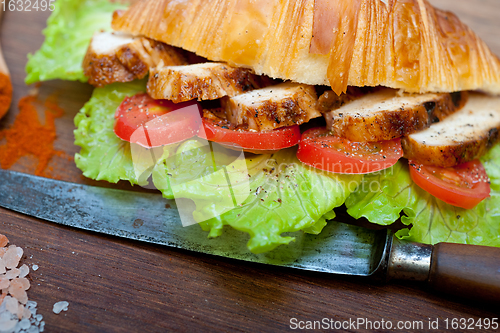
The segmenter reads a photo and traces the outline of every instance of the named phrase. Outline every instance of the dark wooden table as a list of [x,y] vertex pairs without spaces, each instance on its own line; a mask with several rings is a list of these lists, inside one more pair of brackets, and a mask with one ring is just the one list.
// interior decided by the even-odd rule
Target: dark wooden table
[[[472,318],[499,317],[499,310],[484,304],[442,297],[417,286],[401,283],[379,285],[363,279],[317,274],[247,263],[136,242],[68,228],[0,209],[0,233],[6,234],[12,243],[24,248],[25,254],[22,263],[39,265],[39,269],[30,273],[32,285],[28,295],[30,299],[38,302],[38,312],[44,316],[47,332],[103,332],[226,331],[274,331],[290,329],[292,317],[302,321],[329,319],[347,321],[362,318],[372,321],[422,321],[428,331],[428,321],[439,318],[442,330],[445,318]],[[2,47],[14,81],[14,102],[7,117],[0,122],[0,128],[6,128],[12,123],[18,111],[16,102],[32,88],[23,84],[26,54],[35,51],[43,41],[40,32],[44,27],[48,12],[8,12],[5,16],[2,32]],[[51,81],[39,86],[39,100],[56,93],[60,104],[65,110],[65,115],[56,121],[58,134],[56,148],[72,155],[79,149],[73,145],[73,116],[90,96],[92,88],[86,84]],[[433,0],[435,4],[443,8],[451,8],[486,40],[495,53],[500,54],[500,0]],[[48,175],[64,180],[94,185],[98,184],[84,178],[72,162],[56,156],[51,163],[53,170]],[[14,166],[15,170],[31,173],[35,170],[35,160],[26,158]],[[58,315],[52,312],[53,303],[62,300],[69,301],[69,310]]]

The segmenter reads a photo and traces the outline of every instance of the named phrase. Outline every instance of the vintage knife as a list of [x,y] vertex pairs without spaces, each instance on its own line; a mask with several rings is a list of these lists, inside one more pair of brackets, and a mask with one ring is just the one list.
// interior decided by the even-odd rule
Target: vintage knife
[[249,252],[246,246],[248,239],[246,234],[228,228],[222,237],[208,239],[207,234],[197,225],[183,227],[174,202],[163,199],[159,193],[146,193],[89,186],[48,179],[0,169],[0,206],[15,211],[49,221],[73,227],[126,238],[236,259],[320,272],[361,276],[369,276],[380,279],[404,279],[427,282],[438,291],[466,297],[491,301],[500,301],[500,248],[442,243],[434,246],[401,241],[385,230],[372,230],[331,220],[320,235],[296,233],[296,241],[268,253],[256,255]]

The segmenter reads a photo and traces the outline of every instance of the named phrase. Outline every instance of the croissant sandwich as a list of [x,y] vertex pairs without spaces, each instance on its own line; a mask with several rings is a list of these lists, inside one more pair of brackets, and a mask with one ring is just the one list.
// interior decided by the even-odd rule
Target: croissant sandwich
[[186,198],[194,201],[193,219],[213,237],[221,234],[225,224],[250,234],[249,250],[262,253],[294,239],[285,232],[318,233],[340,208],[356,219],[363,217],[376,224],[388,225],[399,219],[409,227],[398,232],[399,237],[429,243],[444,241],[500,246],[500,136],[500,60],[475,33],[452,13],[434,8],[425,0],[183,0],[143,0],[112,12],[111,30],[94,32],[83,59],[83,75],[96,88],[92,98],[76,117],[75,143],[83,149],[75,158],[78,167],[90,178],[115,182],[123,179],[139,185],[153,184],[168,198]]

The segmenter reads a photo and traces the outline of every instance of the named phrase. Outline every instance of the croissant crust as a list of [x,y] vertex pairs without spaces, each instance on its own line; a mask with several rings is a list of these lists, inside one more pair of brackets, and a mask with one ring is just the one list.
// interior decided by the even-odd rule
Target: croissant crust
[[314,85],[330,85],[336,93],[344,92],[348,86],[385,86],[412,92],[449,92],[478,89],[494,94],[500,94],[500,61],[479,37],[453,14],[433,7],[425,0],[210,0],[142,0],[125,11],[115,12],[112,23],[113,29],[144,36],[191,51],[210,60],[226,62],[231,65],[251,68],[257,74]]

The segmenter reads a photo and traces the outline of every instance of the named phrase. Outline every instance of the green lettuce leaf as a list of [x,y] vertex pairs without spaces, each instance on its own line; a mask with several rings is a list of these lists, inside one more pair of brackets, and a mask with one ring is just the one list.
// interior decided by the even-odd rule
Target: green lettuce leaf
[[345,202],[349,214],[356,218],[364,216],[371,222],[384,225],[392,224],[403,212],[402,222],[412,227],[398,232],[398,236],[414,241],[434,244],[443,241],[496,246],[500,246],[500,145],[496,146],[482,159],[491,181],[491,196],[473,209],[467,210],[449,205],[425,192],[412,182],[406,161],[401,161],[391,168],[376,173],[360,176],[335,175],[306,167],[297,160],[294,148],[281,151],[273,155],[253,155],[238,159],[238,153],[200,140],[189,140],[180,145],[147,149],[121,141],[113,132],[114,112],[124,98],[145,90],[145,80],[129,83],[118,83],[102,88],[95,89],[92,97],[76,117],[75,143],[83,148],[75,158],[76,163],[86,177],[115,183],[123,179],[135,185],[148,186],[151,175],[154,185],[169,199],[189,198],[196,205],[192,217],[212,237],[220,236],[225,225],[250,234],[248,246],[255,253],[268,251],[281,244],[288,244],[294,237],[282,234],[300,230],[312,233],[319,233],[328,220],[335,216],[332,210]]
[[224,224],[251,235],[248,246],[251,251],[257,253],[271,250],[281,244],[287,244],[295,238],[281,234],[300,230],[318,234],[326,224],[326,220],[334,217],[333,209],[343,204],[345,200],[358,185],[362,177],[355,175],[338,175],[307,168],[296,159],[294,148],[281,151],[273,155],[244,155],[240,152],[228,149],[201,139],[192,139],[178,145],[147,149],[127,143],[117,138],[113,131],[115,110],[124,98],[145,90],[145,80],[131,83],[118,83],[95,89],[92,97],[75,118],[75,144],[81,147],[80,153],[75,156],[76,163],[86,177],[97,180],[104,180],[115,183],[122,179],[134,184],[146,186],[151,175],[154,185],[169,199],[187,198],[193,201],[196,207],[193,213],[194,221],[199,222],[203,229],[209,231],[208,236],[213,237],[221,235]]
[[417,186],[410,178],[407,162],[401,161],[391,168],[365,176],[359,187],[346,199],[347,213],[356,218],[365,217],[371,222],[387,226],[397,220],[402,212],[401,221],[407,225],[412,225],[410,229],[403,229],[396,234],[401,238],[423,243],[434,244],[440,242],[450,242],[494,246],[500,246],[500,145],[496,145],[490,152],[481,159],[484,165],[491,182],[491,193],[490,198],[484,200],[473,209],[468,210],[450,205],[434,197]]
[[[193,213],[194,218],[211,237],[219,236],[225,224],[251,235],[247,246],[254,254],[269,251],[281,244],[287,244],[295,238],[291,236],[282,236],[282,233],[300,231],[318,234],[326,224],[326,220],[334,217],[333,209],[343,204],[351,190],[357,187],[362,177],[358,175],[342,175],[319,171],[306,166],[298,161],[295,148],[282,150],[272,155],[249,155],[238,161],[239,153],[210,144],[203,140],[190,140],[181,145],[169,158],[163,160],[164,169],[157,179],[153,173],[153,181],[162,192],[168,178],[168,191],[165,197],[188,198],[194,201],[196,208]],[[155,180],[162,179],[161,185]],[[161,173],[161,168],[154,171]]]
[[[285,233],[300,231],[318,234],[323,228],[327,220],[336,217],[333,209],[345,203],[351,216],[358,218],[363,216],[374,223],[388,226],[401,216],[402,222],[411,227],[397,232],[400,238],[432,244],[443,241],[496,246],[500,246],[500,144],[482,158],[491,181],[491,196],[473,209],[467,210],[448,205],[419,188],[411,180],[406,162],[401,161],[391,168],[369,175],[336,175],[308,168],[295,159],[295,149],[283,150],[273,155],[249,156],[242,158],[236,152],[215,146],[199,139],[186,141],[182,144],[148,149],[124,142],[116,137],[113,131],[115,110],[124,98],[145,90],[145,80],[124,84],[118,83],[95,90],[91,99],[76,117],[75,144],[81,147],[80,153],[75,156],[76,163],[86,177],[97,180],[104,180],[114,183],[124,179],[134,185],[149,186],[149,177],[168,199],[190,198],[194,204],[193,219],[212,237],[219,236],[226,225],[249,234],[248,248],[255,253],[265,252],[294,239]],[[28,57],[26,83],[55,79],[86,81],[81,64],[91,37],[96,30],[109,30],[112,12],[125,6],[103,0],[57,0],[47,26],[43,32],[46,38],[40,50]]]
[[113,131],[115,120],[113,114],[125,97],[146,91],[146,82],[142,80],[129,83],[115,83],[102,88],[95,89],[90,100],[84,106],[76,116],[74,121],[77,128],[74,132],[75,138],[75,144],[81,147],[80,153],[75,155],[76,166],[81,169],[86,177],[97,180],[105,180],[112,183],[116,183],[120,180],[126,180],[133,184],[146,185],[149,174],[141,172],[149,167],[141,168],[133,163],[132,152],[148,156],[148,151],[134,144],[134,152],[130,144],[118,138]]
[[29,54],[26,68],[27,76],[25,80],[26,84],[54,79],[87,81],[81,65],[90,40],[94,32],[101,30],[109,30],[113,10],[125,8],[123,4],[112,3],[107,0],[57,0],[54,4],[54,10],[47,22],[47,28],[42,31],[46,39],[39,50],[33,55]]

